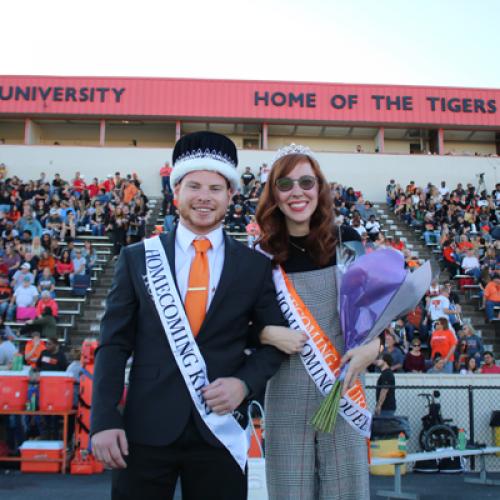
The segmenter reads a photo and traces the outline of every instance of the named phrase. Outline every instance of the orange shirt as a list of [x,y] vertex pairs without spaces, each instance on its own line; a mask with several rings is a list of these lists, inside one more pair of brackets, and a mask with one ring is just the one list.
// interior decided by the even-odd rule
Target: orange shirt
[[474,245],[469,241],[465,241],[458,243],[457,246],[461,253],[462,252],[463,252],[470,249],[474,249]]
[[44,259],[40,259],[38,264],[38,268],[41,272],[47,266],[50,270],[51,274],[54,275],[55,270],[56,262],[53,256],[49,256],[48,258]]
[[34,348],[34,340],[30,340],[26,342],[25,351],[25,357],[26,363],[30,365],[31,367],[36,368],[37,361],[40,356],[42,352],[46,347],[45,341],[40,341],[38,345],[34,351],[30,355],[30,351]]
[[[451,349],[455,347],[458,342],[456,337],[454,333],[450,330],[436,330],[432,333],[431,340],[431,355],[432,359],[439,353],[443,357],[445,357]],[[454,355],[453,352],[448,361],[454,361]]]
[[127,187],[124,188],[123,197],[123,199],[124,203],[129,204],[135,196],[136,195],[138,191],[137,187],[133,183],[129,183]]
[[493,280],[486,285],[484,292],[484,295],[487,301],[500,302],[500,286],[497,286]]

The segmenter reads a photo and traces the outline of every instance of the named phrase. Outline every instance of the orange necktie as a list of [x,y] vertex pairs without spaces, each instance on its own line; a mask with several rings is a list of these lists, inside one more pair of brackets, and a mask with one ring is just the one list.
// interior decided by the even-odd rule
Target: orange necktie
[[207,252],[211,245],[210,240],[206,239],[201,239],[192,241],[196,252],[190,268],[188,288],[185,298],[185,309],[194,337],[198,335],[206,313],[209,285],[209,265],[207,256]]

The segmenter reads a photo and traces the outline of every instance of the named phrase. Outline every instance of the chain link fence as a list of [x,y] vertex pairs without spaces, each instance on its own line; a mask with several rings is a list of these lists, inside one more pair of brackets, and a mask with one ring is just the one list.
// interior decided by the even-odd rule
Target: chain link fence
[[[422,417],[428,414],[429,409],[427,398],[419,395],[424,394],[432,395],[434,390],[438,390],[440,395],[435,401],[441,405],[441,414],[444,419],[451,419],[448,425],[464,429],[470,443],[480,445],[494,446],[495,442],[493,430],[490,426],[490,421],[493,411],[500,411],[500,386],[444,385],[426,386],[404,385],[396,385],[396,415],[408,417],[411,431],[408,443],[408,452],[415,452],[422,451],[419,442],[419,435],[423,428]],[[366,385],[366,392],[369,408],[374,409],[376,402],[376,385]],[[487,457],[487,467],[491,470],[500,470],[500,459],[495,457]]]

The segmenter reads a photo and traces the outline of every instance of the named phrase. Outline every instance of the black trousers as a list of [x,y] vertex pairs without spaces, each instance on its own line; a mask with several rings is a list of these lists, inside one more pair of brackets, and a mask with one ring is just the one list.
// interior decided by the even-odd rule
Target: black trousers
[[129,454],[126,458],[127,468],[113,471],[112,492],[112,500],[171,500],[174,496],[176,484],[180,476],[183,500],[247,500],[247,478],[229,452],[224,448],[216,448],[206,443],[200,434],[193,420],[191,419],[178,440],[167,446],[151,446],[129,443]]

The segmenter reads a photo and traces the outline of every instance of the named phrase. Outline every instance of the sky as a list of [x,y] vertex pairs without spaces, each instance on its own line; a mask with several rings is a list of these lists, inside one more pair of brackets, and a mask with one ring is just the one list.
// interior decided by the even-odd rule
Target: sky
[[176,0],[88,0],[81,2],[54,0],[3,1],[1,6],[3,48],[0,60],[0,75],[136,76],[269,80],[455,86],[500,88],[500,31],[497,25],[500,14],[500,0],[322,0]]

